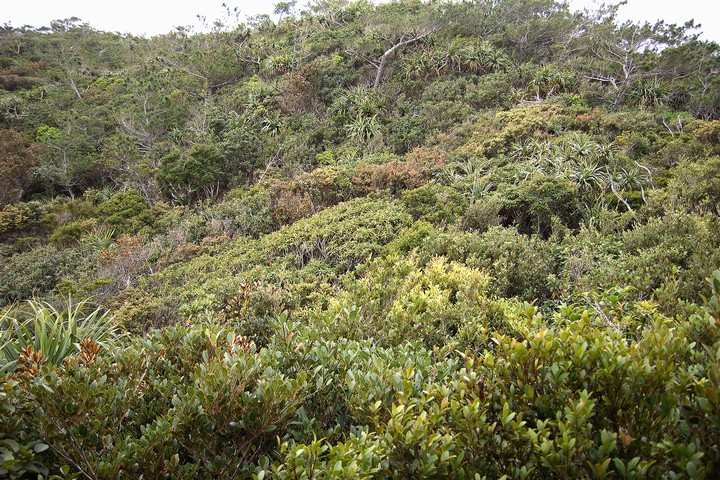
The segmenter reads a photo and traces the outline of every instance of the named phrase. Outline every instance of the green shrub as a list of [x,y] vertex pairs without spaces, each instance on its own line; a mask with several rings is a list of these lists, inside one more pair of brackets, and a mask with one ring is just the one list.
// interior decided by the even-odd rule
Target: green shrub
[[466,227],[477,231],[482,234],[492,227],[500,225],[500,214],[503,204],[503,197],[499,195],[488,195],[472,203],[465,212],[463,220]]
[[42,215],[42,205],[38,202],[23,202],[5,206],[0,212],[0,239],[5,239],[11,234],[26,233],[33,232],[40,226],[40,222]]
[[207,209],[204,214],[208,218],[207,225],[208,233],[212,235],[225,235],[229,237],[246,236],[255,238],[273,231],[274,227],[272,215],[270,195],[265,189],[257,187],[252,189],[240,189],[229,192],[223,201]]
[[134,234],[144,229],[151,229],[155,220],[153,211],[148,206],[145,200],[136,190],[131,189],[126,191],[117,193],[98,206],[98,211],[107,225],[118,234],[125,233]]
[[466,201],[456,190],[432,182],[413,190],[407,190],[402,193],[402,201],[407,211],[412,215],[415,220],[421,220],[438,225],[446,225],[454,223],[461,215],[465,207]]
[[494,227],[484,233],[478,234],[450,231],[432,238],[428,241],[423,250],[432,255],[442,255],[453,261],[462,262],[472,268],[480,269],[491,277],[490,290],[496,295],[503,297],[517,297],[526,301],[538,300],[543,301],[551,298],[559,265],[553,244],[538,237],[522,235],[512,228]]
[[[19,444],[14,454],[39,471],[57,471],[63,465],[82,475],[109,477],[124,475],[158,477],[169,471],[180,477],[204,478],[260,475],[289,479],[303,472],[319,476],[454,478],[497,477],[508,473],[519,478],[585,477],[634,475],[645,477],[714,475],[719,455],[716,442],[720,427],[717,417],[720,352],[715,344],[689,344],[674,322],[654,311],[632,339],[592,319],[592,313],[575,304],[556,310],[551,322],[544,321],[534,306],[510,306],[517,323],[512,336],[488,332],[483,348],[462,354],[429,350],[416,342],[383,348],[370,341],[351,341],[283,318],[268,323],[268,345],[261,349],[229,329],[204,324],[168,327],[131,340],[123,349],[92,351],[85,347],[75,359],[59,366],[33,361],[13,380],[3,379],[0,403],[14,414],[0,418],[5,446]],[[466,272],[447,262],[434,261],[414,284],[457,284],[460,299]],[[708,339],[718,338],[718,325],[695,318],[688,321]]]
[[7,304],[25,300],[51,292],[62,278],[71,278],[82,270],[88,259],[82,257],[77,249],[68,248],[60,250],[53,246],[44,246],[16,254],[4,259],[0,265],[0,304]]
[[264,238],[263,243],[272,257],[283,256],[287,259],[292,259],[295,266],[302,267],[313,259],[320,259],[347,271],[373,254],[379,252],[380,248],[394,238],[399,229],[410,224],[410,218],[397,203],[365,199],[357,199],[345,202],[331,209],[326,210],[309,219],[303,219]]
[[221,163],[221,154],[216,146],[203,144],[194,146],[186,151],[175,151],[170,153],[163,158],[157,175],[161,190],[167,199],[175,203],[187,203],[195,200],[214,197],[220,191],[222,178]]
[[672,170],[673,178],[668,182],[667,193],[673,205],[678,208],[693,212],[718,214],[718,205],[720,201],[720,157],[713,157],[700,162],[682,162]]
[[522,314],[527,323],[516,338],[494,335],[493,350],[477,356],[466,356],[461,363],[437,362],[438,374],[429,373],[425,364],[409,366],[395,374],[396,389],[384,390],[378,398],[375,388],[384,381],[380,373],[370,386],[359,382],[369,377],[359,374],[362,364],[347,374],[349,388],[372,392],[365,400],[366,423],[360,422],[342,441],[318,440],[307,442],[288,441],[280,446],[280,462],[260,462],[267,473],[279,478],[291,478],[293,472],[316,472],[321,478],[339,475],[434,478],[441,475],[459,478],[513,476],[519,478],[554,478],[566,475],[576,478],[632,475],[638,477],[713,475],[718,454],[712,435],[719,431],[717,420],[700,423],[717,403],[716,357],[714,353],[694,364],[702,371],[709,366],[709,377],[697,384],[698,378],[678,367],[690,358],[692,347],[659,316],[632,342],[609,329],[593,327],[587,313],[557,313],[554,326],[546,326],[531,306]]
[[541,175],[543,176],[532,176],[526,180],[516,185],[506,184],[499,188],[496,195],[503,199],[500,215],[505,225],[516,225],[521,232],[529,234],[536,234],[548,237],[553,229],[553,220],[558,219],[565,227],[576,228],[580,222],[580,200],[577,185],[565,179]]
[[113,305],[117,316],[118,322],[124,330],[134,333],[142,333],[151,329],[176,324],[179,320],[177,300],[170,297],[159,298],[138,288],[131,288],[124,291],[113,299]]
[[48,475],[50,471],[45,460],[49,452],[49,446],[41,441],[32,424],[28,423],[30,419],[25,415],[27,396],[19,381],[10,378],[0,379],[0,433],[0,473],[4,478],[17,479],[27,478],[32,475]]
[[63,245],[70,245],[74,244],[77,245],[84,234],[90,231],[91,225],[92,222],[84,221],[75,221],[66,224],[54,230],[48,240],[53,244],[62,246]]
[[[321,313],[328,321],[320,326],[321,330],[329,327],[328,337],[341,337],[359,340],[369,338],[380,345],[395,346],[407,341],[421,341],[430,347],[462,348],[479,346],[473,336],[484,331],[511,333],[513,329],[502,303],[488,298],[490,278],[481,271],[441,258],[435,258],[423,263],[413,254],[408,257],[392,255],[378,259],[358,269],[359,280],[353,274],[345,278],[345,289],[329,301],[327,310]],[[462,329],[461,345],[457,345],[454,338]]]
[[661,218],[652,218],[647,223],[623,232],[618,253],[598,263],[584,275],[584,283],[597,286],[591,289],[630,286],[634,287],[636,298],[654,298],[667,314],[676,314],[682,300],[697,302],[701,300],[701,288],[708,271],[715,270],[720,263],[720,223],[715,216],[673,212]]

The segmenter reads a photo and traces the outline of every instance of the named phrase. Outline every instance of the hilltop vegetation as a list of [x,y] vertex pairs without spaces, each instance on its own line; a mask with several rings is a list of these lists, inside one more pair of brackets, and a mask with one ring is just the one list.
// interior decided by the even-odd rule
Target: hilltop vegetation
[[0,437],[0,476],[19,478],[287,478],[713,478],[718,475],[720,424],[720,46],[698,40],[695,25],[617,23],[614,6],[579,14],[552,0],[441,3],[403,0],[377,5],[318,1],[300,12],[292,2],[276,5],[277,21],[263,15],[243,24],[217,21],[206,34],[182,28],[151,39],[98,31],[76,19],[58,20],[48,28],[0,28]]

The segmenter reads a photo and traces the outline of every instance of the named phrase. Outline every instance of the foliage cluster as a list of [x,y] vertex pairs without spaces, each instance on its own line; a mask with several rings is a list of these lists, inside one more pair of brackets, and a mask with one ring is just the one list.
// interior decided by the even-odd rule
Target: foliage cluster
[[203,34],[183,28],[150,39],[100,31],[76,19],[58,20],[46,28],[0,26],[0,476],[12,478],[664,478],[716,478],[720,459],[720,217],[720,51],[716,43],[698,40],[694,25],[619,23],[616,5],[578,13],[553,0],[450,2],[398,0],[377,5],[366,2],[315,2],[298,12],[293,1],[276,5],[276,16],[216,23]]
[[[442,356],[420,344],[406,341],[383,347],[385,333],[368,329],[366,340],[351,340],[336,331],[307,328],[284,318],[270,323],[267,347],[260,348],[230,328],[203,325],[170,327],[133,340],[123,349],[83,351],[57,367],[40,355],[19,360],[25,367],[3,382],[2,408],[14,412],[1,420],[5,444],[4,473],[14,476],[26,471],[59,471],[62,464],[90,478],[127,475],[187,477],[252,476],[275,478],[392,476],[432,478],[439,476],[587,477],[700,478],[712,476],[718,455],[718,323],[704,311],[680,324],[651,311],[630,335],[621,332],[630,318],[611,317],[610,297],[601,299],[605,307],[594,314],[575,305],[562,306],[547,321],[529,304],[511,306],[518,321],[511,335],[478,326],[474,331],[463,355]],[[434,262],[425,276],[447,275],[452,267]],[[409,340],[423,334],[405,332]],[[482,337],[482,348],[471,345]]]

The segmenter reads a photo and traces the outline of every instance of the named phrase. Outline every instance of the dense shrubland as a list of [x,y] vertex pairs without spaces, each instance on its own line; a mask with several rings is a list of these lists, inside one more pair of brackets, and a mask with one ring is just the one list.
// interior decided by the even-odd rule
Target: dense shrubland
[[720,88],[718,44],[698,40],[694,26],[617,24],[613,7],[577,14],[552,1],[506,0],[482,3],[391,2],[386,4],[317,2],[303,11],[278,3],[279,21],[261,15],[244,24],[218,22],[207,34],[182,29],[150,39],[97,31],[75,19],[56,21],[48,28],[0,28],[0,476],[15,478],[371,478],[715,478],[720,460]]

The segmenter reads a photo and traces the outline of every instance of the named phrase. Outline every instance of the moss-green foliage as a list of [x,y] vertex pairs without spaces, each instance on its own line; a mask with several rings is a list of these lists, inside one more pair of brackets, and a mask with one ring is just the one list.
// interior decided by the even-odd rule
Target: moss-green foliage
[[[321,331],[329,327],[332,336],[339,336],[356,339],[370,338],[380,345],[395,346],[407,341],[420,340],[430,347],[451,344],[460,349],[471,348],[479,344],[478,339],[466,337],[479,335],[487,341],[487,330],[508,333],[513,331],[513,315],[507,311],[507,304],[492,299],[489,295],[490,278],[481,271],[438,257],[423,265],[416,256],[402,257],[398,255],[389,255],[372,263],[358,272],[359,280],[351,276],[346,278],[345,289],[330,301],[326,311],[320,314],[326,316],[326,324],[318,327]],[[458,336],[460,345],[450,340]]]
[[44,292],[52,291],[62,279],[73,274],[83,263],[83,259],[76,249],[59,249],[53,246],[35,248],[26,252],[19,253],[4,259],[0,265],[0,298],[2,303],[6,304],[31,298],[37,294]]
[[[610,326],[594,324],[587,310],[564,307],[556,312],[550,326],[533,307],[517,305],[511,308],[522,322],[511,337],[495,332],[485,352],[439,359],[423,346],[404,343],[386,349],[368,341],[351,340],[282,320],[270,323],[268,347],[261,349],[231,330],[215,326],[171,327],[131,341],[127,347],[116,351],[86,352],[57,368],[38,359],[25,362],[32,367],[4,384],[3,406],[15,411],[0,422],[6,436],[20,426],[31,450],[26,461],[49,466],[71,463],[76,471],[106,477],[125,472],[153,477],[168,469],[184,477],[242,476],[265,470],[265,474],[282,478],[314,469],[318,475],[452,477],[495,476],[508,472],[533,477],[619,475],[629,471],[645,476],[713,474],[717,459],[718,349],[710,343],[689,344],[672,321],[656,314],[630,339]],[[703,331],[712,343],[719,339],[717,324],[695,316],[685,322]],[[452,271],[452,265],[437,262],[427,268],[444,276]],[[32,451],[33,439],[40,438],[53,449]]]
[[53,231],[49,238],[50,242],[58,245],[77,244],[83,235],[88,232],[88,222],[80,221],[74,221],[59,227]]
[[552,223],[555,218],[566,226],[573,228],[578,226],[580,221],[580,209],[578,189],[570,180],[542,176],[530,178],[517,185],[507,185],[498,192],[503,201],[499,214],[505,223],[515,224],[524,233],[549,235],[552,230]]
[[[252,311],[259,316],[274,315],[286,308],[304,307],[315,302],[322,302],[337,277],[379,253],[383,246],[395,238],[412,220],[400,203],[383,200],[355,199],[326,210],[310,218],[301,220],[256,240],[244,236],[215,246],[208,246],[205,253],[170,266],[148,281],[148,285],[135,290],[131,299],[120,299],[129,327],[141,329],[149,314],[143,306],[145,294],[151,303],[169,303],[158,299],[163,296],[179,307],[180,313],[186,317],[205,316],[228,316],[220,312],[234,309],[235,296],[243,296],[242,285],[258,281],[264,287],[253,294],[251,302]],[[265,294],[280,298],[271,302],[273,306],[270,311],[263,311],[267,300],[261,300]]]
[[703,217],[679,213],[673,213],[661,218],[654,218],[648,222],[622,234],[619,254],[605,258],[593,266],[592,270],[587,272],[586,276],[592,278],[593,283],[604,288],[616,285],[636,287],[638,296],[646,298],[655,297],[668,312],[674,312],[681,299],[699,303],[703,292],[702,281],[708,275],[700,273],[701,270],[712,271],[720,262],[720,249],[717,242],[720,228],[717,217],[708,215]]
[[257,237],[272,231],[274,226],[270,196],[266,190],[261,188],[256,188],[249,190],[238,190],[230,193],[222,202],[207,209],[205,213],[208,218],[206,233],[210,235],[226,235],[230,237],[241,236]]
[[402,196],[402,200],[408,212],[412,214],[415,220],[421,220],[440,225],[454,224],[462,214],[466,205],[466,200],[456,190],[432,183],[430,183],[416,189],[403,192]]
[[28,202],[26,203],[19,203],[5,206],[0,212],[0,238],[6,237],[16,232],[29,232],[40,224],[42,208],[39,202]]
[[0,132],[5,133],[0,169],[10,181],[0,197],[0,350],[12,349],[14,305],[34,298],[35,305],[57,305],[61,297],[83,298],[111,312],[130,337],[99,349],[86,339],[66,339],[66,360],[14,348],[15,372],[0,378],[0,477],[93,478],[718,478],[720,227],[720,100],[718,45],[695,39],[689,26],[615,24],[614,6],[599,14],[573,13],[556,1],[402,2],[388,4],[313,2],[301,13],[281,2],[282,21],[260,16],[243,26],[217,22],[209,33],[180,30],[150,39],[100,32],[74,19],[54,22],[50,29],[0,27]]
[[[51,275],[5,300],[25,298],[32,292],[50,296],[58,284],[123,305],[122,293],[102,286],[124,263],[106,261],[121,233],[142,234],[132,256],[132,275],[122,274],[140,304],[145,293],[158,305],[198,303],[186,312],[209,309],[212,316],[237,294],[243,276],[294,291],[283,305],[307,304],[306,295],[316,289],[327,293],[338,285],[331,275],[352,269],[391,237],[362,245],[370,215],[360,224],[360,236],[302,232],[316,214],[354,199],[387,191],[414,220],[428,221],[452,237],[460,228],[472,234],[446,248],[461,250],[499,225],[528,245],[526,258],[484,246],[477,255],[453,257],[494,277],[493,292],[542,303],[573,300],[585,290],[633,285],[642,295],[666,295],[661,307],[671,312],[675,274],[665,270],[650,280],[634,281],[653,260],[642,258],[644,250],[621,247],[606,259],[633,267],[625,272],[580,272],[571,245],[581,232],[599,230],[604,244],[608,235],[629,231],[673,210],[716,215],[717,119],[686,96],[699,95],[700,72],[713,72],[712,48],[686,42],[682,29],[670,33],[694,62],[682,83],[669,73],[680,67],[671,46],[659,58],[648,56],[627,88],[581,80],[613,76],[613,65],[600,61],[589,47],[604,28],[587,17],[587,37],[573,39],[571,56],[550,54],[570,47],[560,28],[544,42],[522,44],[511,12],[502,15],[503,30],[478,42],[477,31],[495,31],[477,5],[453,5],[459,24],[441,22],[439,31],[405,47],[378,88],[367,88],[373,66],[364,61],[384,47],[368,26],[375,7],[360,4],[331,14],[320,9],[315,23],[288,18],[274,29],[262,27],[150,40],[135,39],[137,52],[82,24],[69,22],[46,37],[31,30],[13,32],[26,40],[27,50],[2,52],[11,75],[37,75],[32,82],[46,89],[37,97],[22,89],[27,109],[8,106],[1,121],[39,144],[36,181],[24,186],[23,202],[7,205],[0,214],[0,252],[7,260],[41,272],[42,256],[30,253],[49,242],[61,252],[81,250],[86,266]],[[59,43],[94,39],[72,44],[85,71],[70,72],[83,101],[53,74],[66,59],[55,58],[45,46],[48,37]],[[639,102],[632,89],[649,71],[673,94],[659,102]],[[672,260],[694,283],[713,267],[717,241],[708,238],[701,248],[710,253],[709,265]],[[563,17],[564,6],[548,4],[548,23],[575,23],[580,17]],[[598,266],[606,254],[586,247],[586,270]],[[196,291],[185,263],[196,262],[203,285]],[[189,280],[180,302],[162,299]],[[699,301],[688,281],[680,290],[683,300]],[[378,231],[397,230],[407,222],[380,221]],[[342,214],[321,229],[349,224]],[[652,34],[646,41],[659,46],[670,38]],[[99,43],[114,53],[105,59],[96,56]],[[24,284],[9,272],[0,285]],[[162,197],[189,206],[171,208],[159,201]],[[189,51],[182,61],[161,52]],[[402,9],[387,14],[404,26]],[[293,240],[272,236],[283,226]],[[228,45],[243,46],[230,56]],[[248,248],[238,252],[232,242]]]
[[106,225],[118,234],[125,233],[135,233],[145,228],[151,228],[154,220],[154,215],[144,198],[135,190],[130,190],[117,193],[105,201],[98,205],[98,210]]
[[677,166],[673,172],[674,177],[668,182],[668,195],[677,207],[699,212],[705,212],[718,214],[718,206],[720,199],[720,157],[712,157],[705,160],[701,163],[684,162]]
[[301,220],[266,237],[263,242],[265,248],[275,257],[284,257],[284,261],[291,261],[300,268],[314,259],[321,259],[344,270],[351,268],[378,251],[378,248],[392,239],[402,227],[409,225],[411,217],[397,204],[384,201],[363,200],[346,202],[311,219]]
[[207,197],[213,195],[209,192],[216,191],[219,187],[217,186],[221,175],[221,154],[213,145],[195,145],[186,152],[175,150],[162,158],[157,178],[161,189],[166,198],[175,202],[186,203],[194,199]]
[[558,266],[553,242],[544,241],[537,236],[529,237],[519,234],[516,229],[500,227],[495,227],[480,235],[450,230],[444,233],[434,232],[424,240],[422,250],[428,254],[445,256],[451,260],[463,263],[470,267],[480,269],[491,276],[490,289],[494,294],[505,297],[517,297],[530,301],[540,298],[548,299],[552,292],[552,281]]

